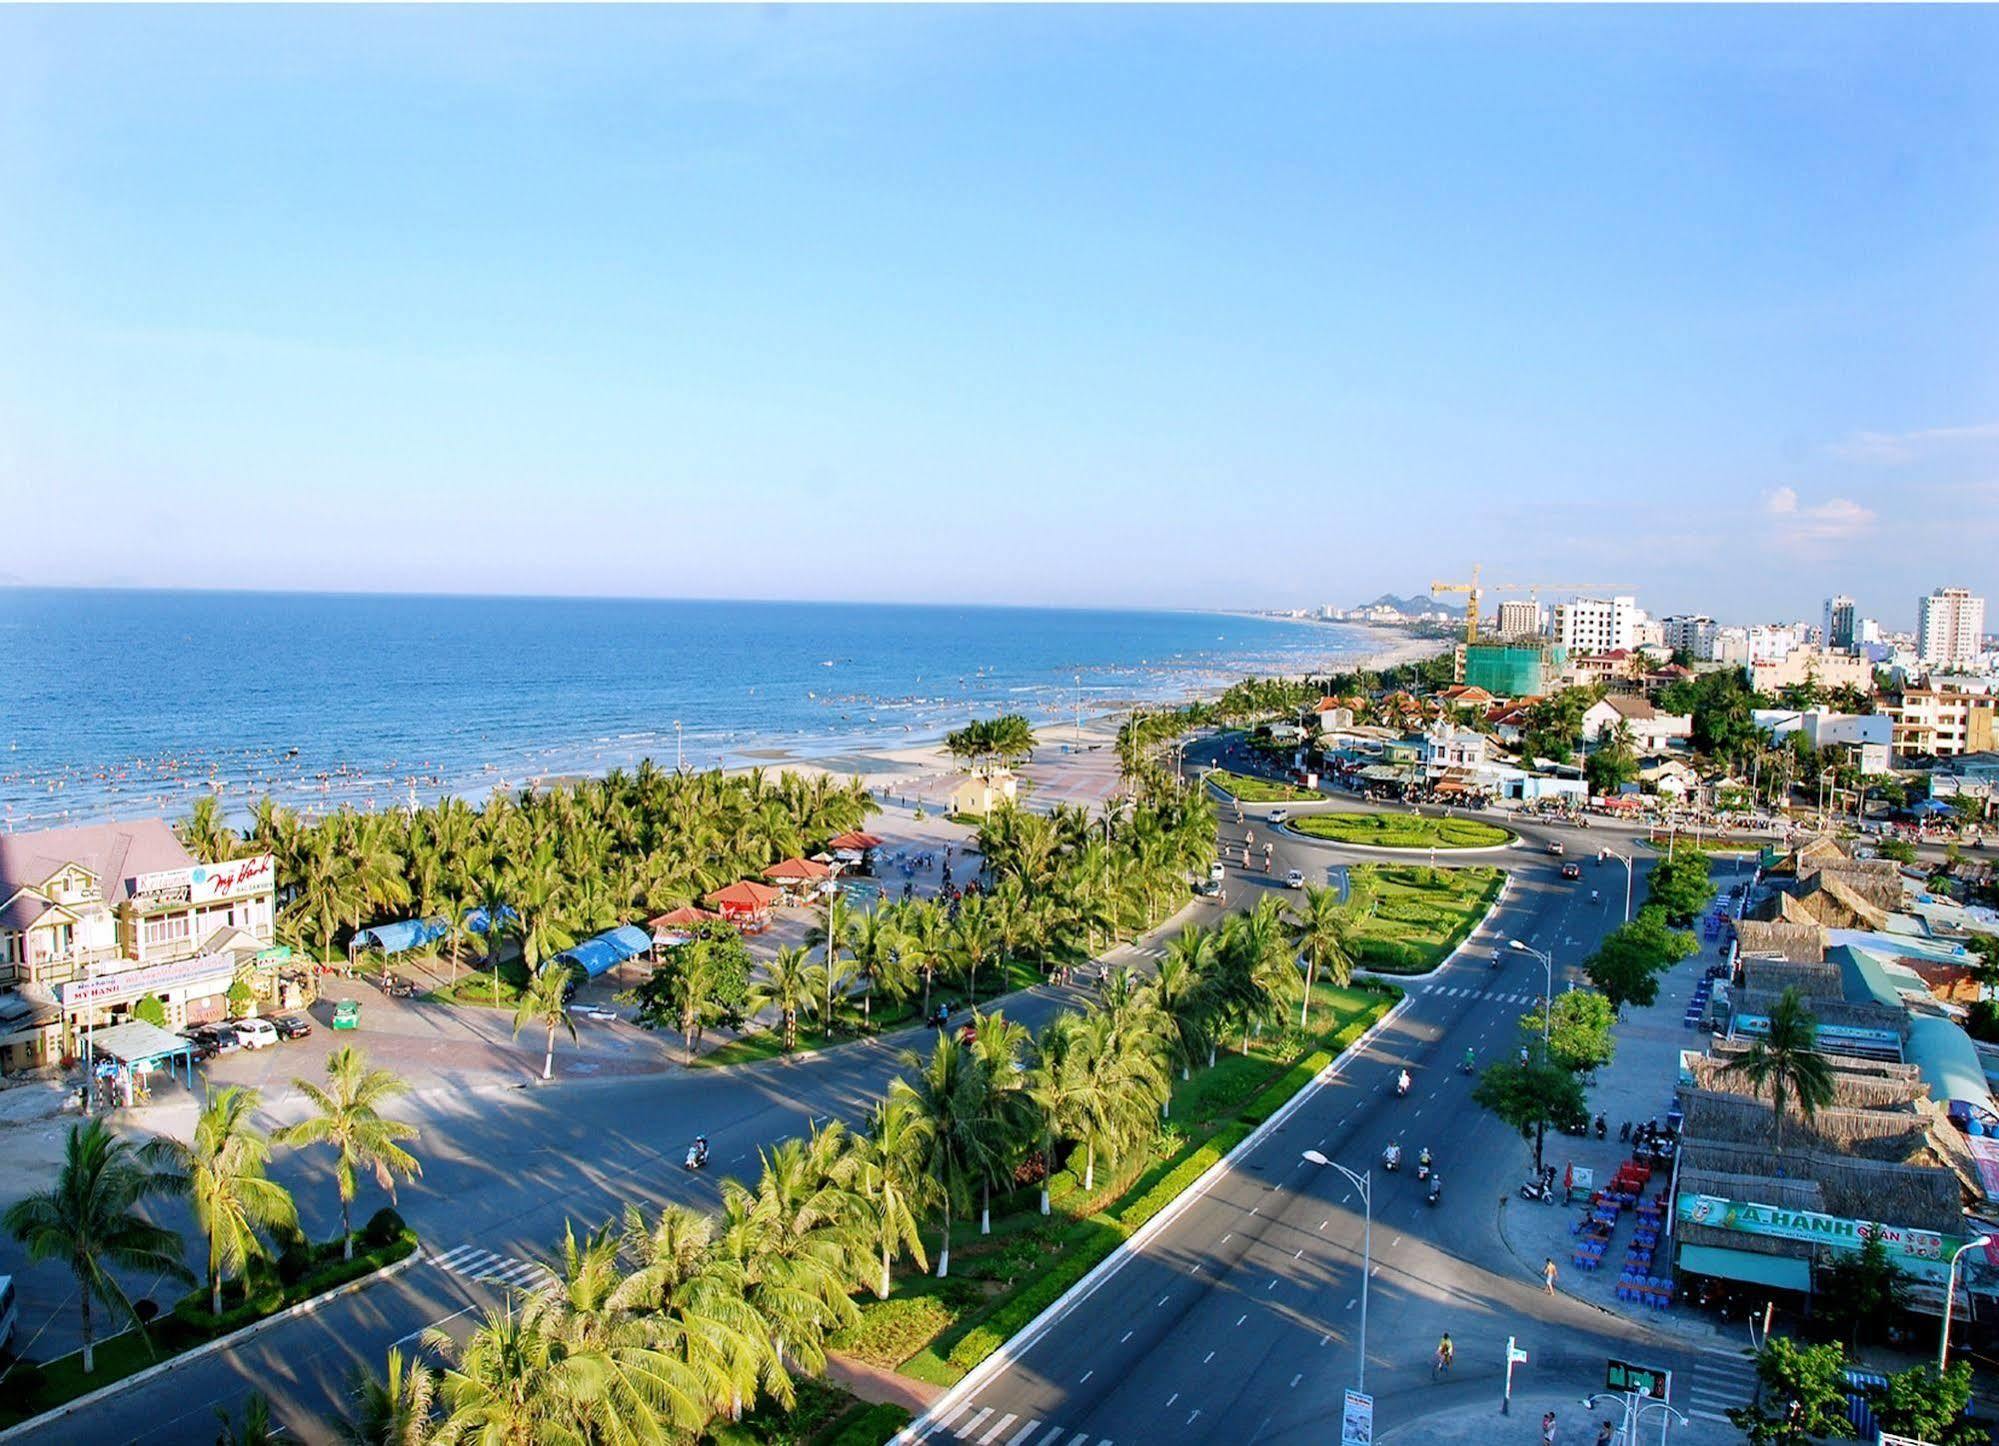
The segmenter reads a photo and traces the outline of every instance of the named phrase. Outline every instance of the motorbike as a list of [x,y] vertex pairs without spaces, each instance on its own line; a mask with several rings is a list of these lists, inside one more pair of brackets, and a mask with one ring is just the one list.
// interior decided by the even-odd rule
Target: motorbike
[[1607,1135],[1607,1118],[1600,1113],[1595,1118],[1594,1127],[1596,1138],[1603,1141]]
[[1430,1185],[1426,1198],[1428,1204],[1433,1207],[1439,1203],[1441,1194],[1441,1182],[1439,1177],[1433,1175],[1430,1181]]
[[1419,1159],[1416,1174],[1416,1178],[1420,1181],[1428,1180],[1434,1171],[1430,1161]]
[[1556,1202],[1557,1193],[1552,1184],[1545,1180],[1536,1179],[1523,1183],[1519,1189],[1520,1196],[1525,1200],[1552,1205]]
[[1392,1145],[1383,1152],[1382,1163],[1383,1169],[1388,1172],[1398,1172],[1401,1156],[1400,1150]]
[[708,1157],[708,1149],[704,1141],[698,1141],[688,1147],[685,1159],[685,1167],[689,1170],[697,1170],[705,1167]]
[[1410,1082],[1406,1076],[1398,1076],[1394,1092],[1398,1098],[1406,1096],[1409,1092]]
[[1459,1072],[1466,1075],[1470,1075],[1474,1073],[1474,1066],[1472,1060],[1466,1059],[1459,1062]]

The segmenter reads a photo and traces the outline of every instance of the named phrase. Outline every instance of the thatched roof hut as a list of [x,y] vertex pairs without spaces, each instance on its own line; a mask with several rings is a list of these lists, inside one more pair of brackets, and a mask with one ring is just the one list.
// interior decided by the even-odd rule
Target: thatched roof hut
[[[1804,921],[1745,919],[1737,922],[1735,928],[1741,956],[1754,959],[1774,958],[1797,964],[1816,964],[1823,961],[1828,937],[1823,926],[1815,920]],[[1833,977],[1837,984],[1837,970]]]
[[[1843,1074],[1864,1075],[1888,1079],[1921,1082],[1921,1071],[1915,1064],[1837,1053],[1821,1050],[1821,1055],[1834,1070]],[[1747,1040],[1715,1039],[1708,1052],[1714,1058],[1726,1061],[1747,1052],[1751,1042]]]
[[[1963,1230],[1962,1194],[1952,1173],[1935,1167],[1860,1159],[1819,1151],[1785,1151],[1782,1160],[1785,1176],[1771,1176],[1772,1156],[1753,1146],[1689,1139],[1681,1163],[1679,1190],[1707,1193],[1738,1200],[1948,1233]],[[1727,1239],[1695,1242],[1741,1244],[1745,1236],[1723,1232]]]
[[[1927,1088],[1912,1066],[1903,1066],[1904,1075],[1890,1077],[1868,1072],[1833,1070],[1834,1107],[1896,1112],[1913,1114],[1915,1102],[1927,1098]],[[1728,1072],[1728,1065],[1745,1051],[1739,1048],[1727,1056],[1712,1054],[1693,1059],[1691,1070],[1696,1087],[1705,1091],[1734,1095],[1767,1102],[1768,1091],[1756,1092],[1741,1075]]]
[[[1835,1105],[1820,1108],[1807,1119],[1790,1103],[1784,1129],[1786,1152],[1820,1150],[1867,1159],[1901,1163],[1927,1151],[1928,1120],[1911,1110],[1884,1110]],[[1775,1143],[1775,1122],[1767,1097],[1697,1088],[1684,1092],[1684,1135],[1689,1139],[1759,1148],[1767,1154]]]
[[[1819,1026],[1833,1026],[1884,1031],[1906,1038],[1906,1014],[1904,1010],[1870,1002],[1859,1003],[1837,998],[1812,998],[1807,1002]],[[1752,987],[1738,990],[1732,1000],[1736,1016],[1750,1015],[1768,1017],[1780,998],[1782,990],[1757,989]]]
[[[1779,997],[1786,988],[1795,988],[1816,1006],[1818,1000],[1843,1001],[1843,977],[1837,965],[1824,962],[1822,957],[1815,955],[1808,959],[1775,959],[1745,956],[1743,963],[1743,989]],[[1776,925],[1767,928],[1796,929],[1795,925]]]
[[1844,849],[1829,834],[1821,834],[1788,852],[1774,862],[1765,872],[1766,877],[1777,878],[1781,877],[1800,878],[1814,872],[1827,861],[1843,861],[1849,858]]

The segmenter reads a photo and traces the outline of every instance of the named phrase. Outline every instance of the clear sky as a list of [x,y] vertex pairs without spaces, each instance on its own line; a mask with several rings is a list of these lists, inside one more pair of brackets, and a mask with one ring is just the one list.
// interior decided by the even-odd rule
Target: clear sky
[[0,9],[0,498],[8,524],[0,575],[27,582],[1238,606],[1347,602],[1484,565],[1489,580],[1627,584],[1654,610],[1798,617],[1835,589],[1902,626],[1933,584],[1999,585],[1999,14],[1987,8],[1759,9],[530,9]]

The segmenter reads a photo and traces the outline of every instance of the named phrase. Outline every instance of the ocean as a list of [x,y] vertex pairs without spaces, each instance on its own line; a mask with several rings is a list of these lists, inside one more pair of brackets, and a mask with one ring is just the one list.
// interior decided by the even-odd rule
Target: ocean
[[1383,637],[1364,628],[1198,613],[680,600],[606,600],[0,588],[0,830],[184,812],[210,788],[238,819],[264,794],[311,813],[344,805],[376,808],[633,765],[644,756],[674,767],[677,739],[687,768],[780,763],[928,743],[972,717],[1019,710],[1039,727],[1138,704],[1184,700],[1249,675],[1329,670],[1386,651]]

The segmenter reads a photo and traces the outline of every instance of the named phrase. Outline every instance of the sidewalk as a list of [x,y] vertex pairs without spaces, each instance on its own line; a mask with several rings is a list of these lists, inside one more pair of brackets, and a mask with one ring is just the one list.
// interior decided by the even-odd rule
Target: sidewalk
[[[1687,1008],[1708,967],[1723,961],[1719,942],[1703,940],[1701,950],[1660,977],[1659,997],[1650,1008],[1628,1008],[1625,1022],[1614,1027],[1615,1055],[1588,1093],[1591,1110],[1606,1117],[1608,1129],[1604,1140],[1549,1134],[1544,1159],[1556,1169],[1558,1187],[1571,1167],[1591,1170],[1598,1186],[1605,1184],[1632,1152],[1618,1137],[1622,1124],[1656,1120],[1663,1126],[1672,1105],[1680,1050],[1705,1048],[1709,1037],[1683,1023]],[[1544,1261],[1552,1256],[1557,1265],[1557,1289],[1577,1300],[1692,1341],[1707,1341],[1717,1333],[1713,1321],[1681,1304],[1664,1311],[1617,1299],[1616,1292],[1634,1230],[1630,1212],[1621,1215],[1598,1269],[1589,1272],[1573,1263],[1571,1227],[1583,1213],[1581,1205],[1546,1205],[1525,1201],[1515,1194],[1502,1203],[1500,1232],[1526,1278],[1538,1280]],[[1648,1274],[1657,1277],[1672,1276],[1670,1239],[1662,1237]],[[1668,1176],[1655,1171],[1645,1193],[1652,1195],[1667,1187]],[[1724,891],[1735,882],[1733,871],[1718,867],[1715,879]]]
[[[1529,1393],[1515,1392],[1509,1414],[1501,1415],[1497,1399],[1485,1404],[1452,1408],[1380,1430],[1374,1439],[1382,1446],[1457,1446],[1514,1446],[1514,1442],[1537,1446],[1543,1414],[1551,1410],[1556,1414],[1555,1446],[1593,1446],[1602,1420],[1622,1421],[1619,1406],[1606,1401],[1593,1410],[1583,1406],[1583,1391],[1560,1393],[1539,1390]],[[1731,1425],[1695,1419],[1684,1425],[1674,1422],[1666,1439],[1675,1446],[1737,1446],[1744,1436]],[[1640,1435],[1647,1446],[1658,1441],[1661,1414],[1652,1410],[1645,1414]]]

